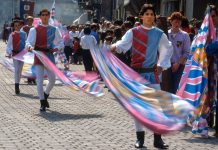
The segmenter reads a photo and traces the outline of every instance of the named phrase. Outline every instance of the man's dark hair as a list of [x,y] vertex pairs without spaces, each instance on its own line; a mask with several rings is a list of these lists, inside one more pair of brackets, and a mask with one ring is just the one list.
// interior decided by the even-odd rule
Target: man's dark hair
[[113,34],[114,33],[113,30],[108,30],[107,29],[106,34],[109,33]]
[[123,21],[119,19],[118,19],[116,20],[115,20],[113,24],[116,25],[114,24],[118,24],[118,26],[121,26],[123,23]]
[[75,41],[78,41],[80,39],[76,36],[72,37],[77,40]]
[[114,35],[116,38],[116,40],[121,40],[122,36],[121,27],[115,27],[114,31]]
[[218,10],[215,5],[210,5],[210,13],[214,10],[217,16],[218,16]]
[[96,18],[94,18],[93,21],[93,23],[98,23],[98,19]]
[[21,25],[21,21],[19,20],[13,20],[12,25],[11,23],[11,27],[14,27],[15,22],[16,23],[20,23]]
[[182,28],[189,27],[189,22],[187,18],[183,16],[182,25],[181,23]]
[[124,24],[125,28],[129,28],[129,29],[133,28],[133,23],[129,21],[125,21]]
[[22,20],[20,20],[20,22],[23,26],[24,25],[24,21]]
[[190,41],[192,42],[194,38],[194,34],[193,33],[189,33]]
[[129,21],[133,24],[135,24],[135,17],[131,15],[127,17],[127,21]]
[[47,12],[48,14],[49,15],[50,15],[50,11],[46,8],[44,8],[40,10],[40,14],[39,15],[41,16],[43,12]]
[[97,25],[96,24],[92,24],[91,27],[91,29],[96,28],[97,28]]
[[142,15],[143,16],[145,12],[149,9],[153,11],[154,15],[155,16],[156,16],[155,9],[155,7],[151,4],[144,4],[140,11],[139,15]]
[[91,31],[90,27],[87,27],[87,25],[84,29],[84,33],[85,35],[89,35],[91,32]]
[[106,36],[105,39],[107,41],[111,41],[112,43],[113,38],[110,36]]

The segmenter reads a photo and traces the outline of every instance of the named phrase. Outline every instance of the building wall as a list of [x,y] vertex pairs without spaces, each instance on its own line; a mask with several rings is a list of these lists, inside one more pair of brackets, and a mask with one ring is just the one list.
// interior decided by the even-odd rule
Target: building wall
[[193,16],[194,2],[194,0],[186,0],[186,3],[185,5],[186,7],[184,16],[185,15],[189,21],[190,20],[194,17]]
[[112,19],[112,14],[113,6],[112,8],[113,4],[112,6],[113,2],[112,0],[102,0],[102,7],[101,16],[104,17],[106,18],[104,19],[111,21]]
[[[75,20],[87,10],[81,9],[78,5],[78,3],[73,3],[72,0],[55,0],[56,4],[55,11],[55,19],[59,20],[64,24],[71,25],[73,22]],[[0,0],[0,31],[2,31],[2,27],[5,22],[6,21],[11,22],[12,18],[14,17],[14,13],[17,12],[19,17],[20,15],[20,0]],[[50,10],[54,0],[31,0],[36,2],[35,5],[33,17],[37,17],[38,12],[39,13],[42,8],[47,8]]]
[[204,14],[207,7],[207,4],[210,3],[212,5],[216,5],[217,9],[218,7],[218,0],[194,0],[194,5],[193,14],[193,18],[202,19],[204,19]]

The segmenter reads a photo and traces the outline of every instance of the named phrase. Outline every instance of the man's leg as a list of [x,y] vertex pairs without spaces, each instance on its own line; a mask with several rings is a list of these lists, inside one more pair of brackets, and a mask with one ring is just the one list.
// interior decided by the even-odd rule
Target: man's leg
[[87,54],[87,71],[92,71],[93,67],[93,59],[90,51],[88,51]]
[[39,97],[41,105],[40,111],[45,111],[46,104],[45,104],[46,102],[44,96],[43,84],[44,78],[44,68],[46,68],[42,65],[35,65],[36,70],[37,84],[37,90]]
[[14,74],[15,72],[14,78],[15,76],[15,93],[18,94],[20,93],[19,86],[19,76],[20,78],[19,71],[19,61],[15,59],[13,59],[13,62],[15,71]]
[[51,71],[46,68],[45,70],[46,70],[48,77],[48,81],[49,81],[47,85],[46,86],[45,93],[48,95],[52,89],[55,83],[56,78],[55,77],[55,76]]
[[19,68],[18,67],[19,75],[19,83],[22,75],[22,71],[24,63],[24,62],[18,60]]
[[143,126],[140,124],[134,119],[135,126],[136,130],[137,142],[136,140],[135,147],[138,148],[142,148],[144,143],[144,138],[145,132],[144,134]]
[[175,71],[174,74],[171,69],[171,93],[176,94],[180,81],[184,70],[184,66],[182,65],[180,65],[176,73]]

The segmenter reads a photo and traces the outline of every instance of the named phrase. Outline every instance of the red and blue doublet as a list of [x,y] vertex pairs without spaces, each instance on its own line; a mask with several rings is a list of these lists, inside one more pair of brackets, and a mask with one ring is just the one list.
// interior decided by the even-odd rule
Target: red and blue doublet
[[[158,48],[161,37],[162,37],[163,31],[155,27],[149,30],[142,28],[144,27],[139,26],[132,29],[133,35],[133,45],[132,47],[133,51],[131,67],[134,68],[155,68],[157,67],[158,57]],[[149,73],[142,73],[141,75],[143,76],[149,81],[153,84],[157,84],[160,83],[159,77],[158,76],[156,72],[151,72]]]
[[30,26],[26,25],[24,26],[23,27],[23,31],[26,32],[27,36],[28,36],[30,29],[34,26]]
[[25,39],[26,36],[24,32],[18,32],[20,33],[14,32],[11,34],[13,38],[13,51],[12,56],[14,56],[24,49],[25,47],[25,41],[26,37]]
[[[55,38],[55,36],[56,28],[54,26],[50,25],[49,25],[46,27],[39,25],[38,25],[34,27],[36,31],[36,40],[35,47],[37,47],[41,49],[48,49],[53,48],[53,42]],[[50,52],[44,52],[42,53],[46,54],[49,59],[54,63],[55,63],[54,55]],[[34,65],[43,65],[39,58],[35,55],[34,60]]]

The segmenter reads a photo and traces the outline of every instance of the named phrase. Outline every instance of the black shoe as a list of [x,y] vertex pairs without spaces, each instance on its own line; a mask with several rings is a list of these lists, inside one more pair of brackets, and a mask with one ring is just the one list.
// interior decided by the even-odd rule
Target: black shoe
[[36,80],[34,79],[32,79],[32,83],[35,84],[36,84]]
[[15,93],[18,94],[20,93],[19,87],[19,83],[15,83]]
[[170,146],[166,144],[165,144],[162,139],[158,139],[160,140],[155,140],[154,143],[154,147],[164,149],[166,149]]
[[45,103],[45,107],[49,108],[49,104],[47,100],[47,99],[49,96],[49,94],[47,94],[44,92]]
[[169,147],[168,145],[164,143],[161,137],[161,135],[157,134],[154,133],[154,147],[159,148],[165,149]]
[[41,106],[40,111],[46,111],[46,109],[45,102],[47,101],[43,100],[40,100]]
[[143,131],[139,132],[136,132],[137,138],[137,140],[135,144],[135,148],[142,148],[144,143],[144,138],[145,132]]

